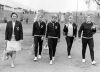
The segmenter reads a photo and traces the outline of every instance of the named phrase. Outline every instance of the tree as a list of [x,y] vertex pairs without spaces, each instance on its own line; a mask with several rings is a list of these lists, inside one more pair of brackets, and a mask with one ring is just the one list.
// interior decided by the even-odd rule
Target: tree
[[90,0],[85,0],[86,5],[87,5],[89,11],[90,5]]
[[95,2],[98,4],[96,5],[100,5],[100,0],[95,0]]

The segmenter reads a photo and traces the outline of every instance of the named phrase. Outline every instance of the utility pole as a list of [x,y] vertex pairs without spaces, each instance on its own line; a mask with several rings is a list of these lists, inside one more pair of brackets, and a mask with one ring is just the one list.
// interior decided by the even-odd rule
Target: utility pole
[[77,4],[76,15],[76,25],[78,20],[77,17],[78,19],[78,13],[77,15],[78,11],[78,0],[77,0]]

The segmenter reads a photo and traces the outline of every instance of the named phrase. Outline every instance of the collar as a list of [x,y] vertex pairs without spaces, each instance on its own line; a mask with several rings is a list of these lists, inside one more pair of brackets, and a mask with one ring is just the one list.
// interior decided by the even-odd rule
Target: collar
[[86,24],[87,23],[89,24],[93,22],[87,22],[86,20]]
[[72,23],[68,22],[68,25],[73,25],[73,21]]
[[18,21],[11,21],[12,23],[15,22],[16,23]]
[[52,23],[57,23],[54,21],[52,21]]

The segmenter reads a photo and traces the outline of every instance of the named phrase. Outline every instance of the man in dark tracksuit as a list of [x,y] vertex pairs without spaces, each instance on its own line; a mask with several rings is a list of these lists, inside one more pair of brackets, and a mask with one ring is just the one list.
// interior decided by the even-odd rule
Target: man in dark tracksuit
[[33,26],[33,30],[32,35],[34,39],[34,43],[35,47],[34,49],[35,55],[34,61],[38,60],[37,59],[38,47],[39,44],[39,53],[38,58],[41,58],[42,47],[43,41],[44,35],[45,37],[46,26],[45,22],[42,21],[41,17],[39,17],[39,20],[34,22]]
[[83,23],[82,24],[79,30],[78,34],[79,38],[81,38],[81,34],[83,30],[82,41],[82,59],[83,57],[82,62],[85,62],[85,56],[87,44],[89,45],[90,52],[92,63],[92,64],[96,64],[96,62],[94,60],[94,45],[93,34],[96,33],[96,28],[93,22],[91,22],[91,20],[90,16],[87,16],[87,21]]
[[69,22],[66,24],[65,25],[63,31],[66,38],[67,46],[68,58],[71,58],[71,56],[70,52],[72,47],[73,41],[76,37],[77,35],[77,26],[74,22],[73,24],[73,16],[69,16]]
[[55,56],[56,48],[58,40],[59,42],[60,36],[60,25],[57,21],[56,23],[56,17],[54,15],[52,18],[52,21],[48,23],[47,27],[46,38],[48,38],[48,43],[49,49],[50,63],[51,65],[52,63],[53,59],[54,61]]

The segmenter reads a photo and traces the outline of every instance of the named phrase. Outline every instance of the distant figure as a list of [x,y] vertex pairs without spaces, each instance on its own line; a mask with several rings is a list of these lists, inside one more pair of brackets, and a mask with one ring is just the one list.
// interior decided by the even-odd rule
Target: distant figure
[[21,17],[20,20],[20,22],[23,22],[23,17]]
[[48,21],[46,18],[45,20],[46,26],[48,22]]
[[28,18],[26,18],[26,24],[28,24]]
[[5,16],[4,21],[4,23],[7,23],[7,18]]
[[[41,59],[42,45],[43,45],[43,40],[44,40],[45,32],[46,32],[46,25],[45,22],[42,21],[42,17],[40,16],[39,17],[38,20],[33,23],[33,32],[32,32],[32,36],[33,36],[34,44],[36,46],[34,47],[35,58],[34,58],[34,61],[37,61],[38,60],[38,58]],[[39,55],[38,55],[38,52],[39,52]],[[38,47],[40,48],[38,49]],[[39,50],[39,51],[38,51]]]
[[69,20],[65,25],[63,30],[67,44],[67,46],[68,58],[72,58],[71,56],[71,52],[70,54],[72,46],[73,42],[73,39],[74,41],[77,35],[77,26],[73,21],[73,16],[69,16],[68,18]]
[[11,58],[11,67],[15,67],[14,63],[16,55],[16,52],[21,50],[21,43],[23,39],[23,30],[21,22],[17,21],[18,16],[17,13],[13,12],[11,15],[11,19],[13,19],[11,21],[7,22],[7,24],[5,32],[5,38],[7,45],[7,46],[6,50],[10,52],[10,55],[8,52],[8,54]]
[[52,16],[52,21],[47,24],[47,29],[46,36],[48,43],[49,50],[50,64],[52,64],[55,59],[56,48],[57,44],[60,40],[60,25],[57,21],[56,23],[57,19],[56,16]]
[[79,40],[81,40],[81,33],[82,35],[82,62],[83,62],[87,61],[85,60],[85,56],[87,45],[88,43],[89,47],[90,53],[93,66],[95,63],[96,65],[96,61],[94,59],[94,41],[93,36],[96,32],[96,27],[92,21],[91,22],[91,17],[89,14],[86,18],[86,21],[81,24],[78,34]]
[[98,16],[100,16],[99,14],[98,12]]
[[37,21],[39,14],[40,13],[36,13],[34,18],[34,22]]
[[82,17],[82,12],[80,14]]

